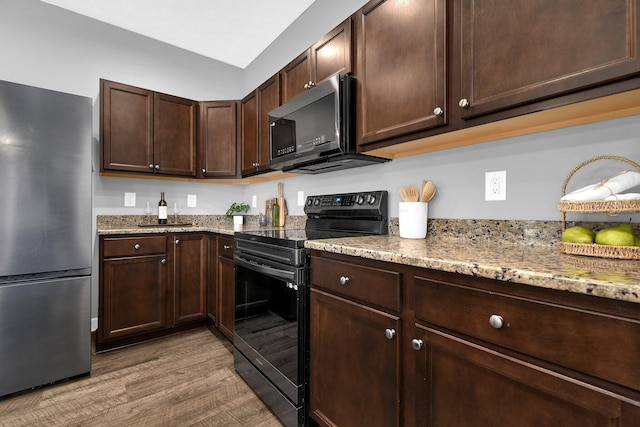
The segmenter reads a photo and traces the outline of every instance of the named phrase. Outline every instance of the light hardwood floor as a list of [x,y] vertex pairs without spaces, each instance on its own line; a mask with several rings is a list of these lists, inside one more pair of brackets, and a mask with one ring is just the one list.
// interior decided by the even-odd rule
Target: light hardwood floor
[[91,375],[0,398],[0,427],[36,426],[242,426],[279,427],[283,426],[234,371],[232,345],[217,332],[204,327],[129,347],[93,355]]

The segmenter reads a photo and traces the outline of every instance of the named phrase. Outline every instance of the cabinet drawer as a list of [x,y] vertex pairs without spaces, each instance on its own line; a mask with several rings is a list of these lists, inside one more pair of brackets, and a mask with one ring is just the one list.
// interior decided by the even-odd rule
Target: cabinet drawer
[[103,244],[103,258],[115,257],[132,256],[158,254],[162,254],[166,252],[166,235],[158,236],[144,236],[113,238],[105,238]]
[[[640,391],[640,371],[637,357],[640,346],[640,321],[520,297],[516,297],[425,278],[415,277],[415,315],[418,322],[430,324],[511,349],[516,351]],[[493,316],[496,323],[493,327],[489,320]]]
[[397,272],[329,260],[314,257],[311,262],[311,286],[323,288],[334,293],[350,297],[385,308],[396,311],[401,311],[401,274]]
[[233,238],[218,237],[217,250],[218,256],[230,259],[233,259],[234,246],[234,242]]

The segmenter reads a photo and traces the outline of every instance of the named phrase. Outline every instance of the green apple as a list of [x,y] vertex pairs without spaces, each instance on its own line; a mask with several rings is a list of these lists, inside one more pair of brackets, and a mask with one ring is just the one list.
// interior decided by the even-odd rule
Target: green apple
[[632,233],[619,228],[618,226],[612,226],[599,231],[595,237],[595,242],[602,245],[623,246],[633,246],[635,243],[635,235]]
[[561,238],[563,242],[585,244],[593,243],[594,241],[595,233],[591,230],[585,227],[581,226],[575,226],[569,228],[564,231]]

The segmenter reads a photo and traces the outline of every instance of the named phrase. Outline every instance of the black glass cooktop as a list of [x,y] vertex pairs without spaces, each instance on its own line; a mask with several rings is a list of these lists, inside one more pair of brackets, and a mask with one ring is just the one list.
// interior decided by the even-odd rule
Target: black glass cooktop
[[347,237],[361,236],[369,233],[328,230],[285,229],[284,229],[270,229],[266,230],[261,230],[234,232],[234,238],[260,242],[295,248],[303,248],[305,240],[314,240]]

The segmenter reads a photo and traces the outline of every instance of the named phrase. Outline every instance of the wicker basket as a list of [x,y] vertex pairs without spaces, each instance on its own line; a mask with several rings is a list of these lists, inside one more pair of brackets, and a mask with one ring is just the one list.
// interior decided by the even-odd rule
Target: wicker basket
[[[594,213],[605,213],[611,215],[627,212],[640,212],[640,200],[616,200],[610,201],[599,200],[595,201],[582,201],[578,202],[566,201],[560,201],[558,205],[558,209],[562,214],[562,233],[566,228],[566,213],[571,212]],[[636,246],[615,246],[592,244],[580,244],[564,242],[560,242],[560,252],[566,254],[571,254],[605,258],[640,260],[640,247]],[[562,196],[566,195],[566,187],[572,176],[581,168],[590,163],[600,160],[615,160],[626,162],[640,171],[640,165],[626,158],[615,156],[600,156],[585,161],[575,167],[568,175],[565,179],[562,189]]]

